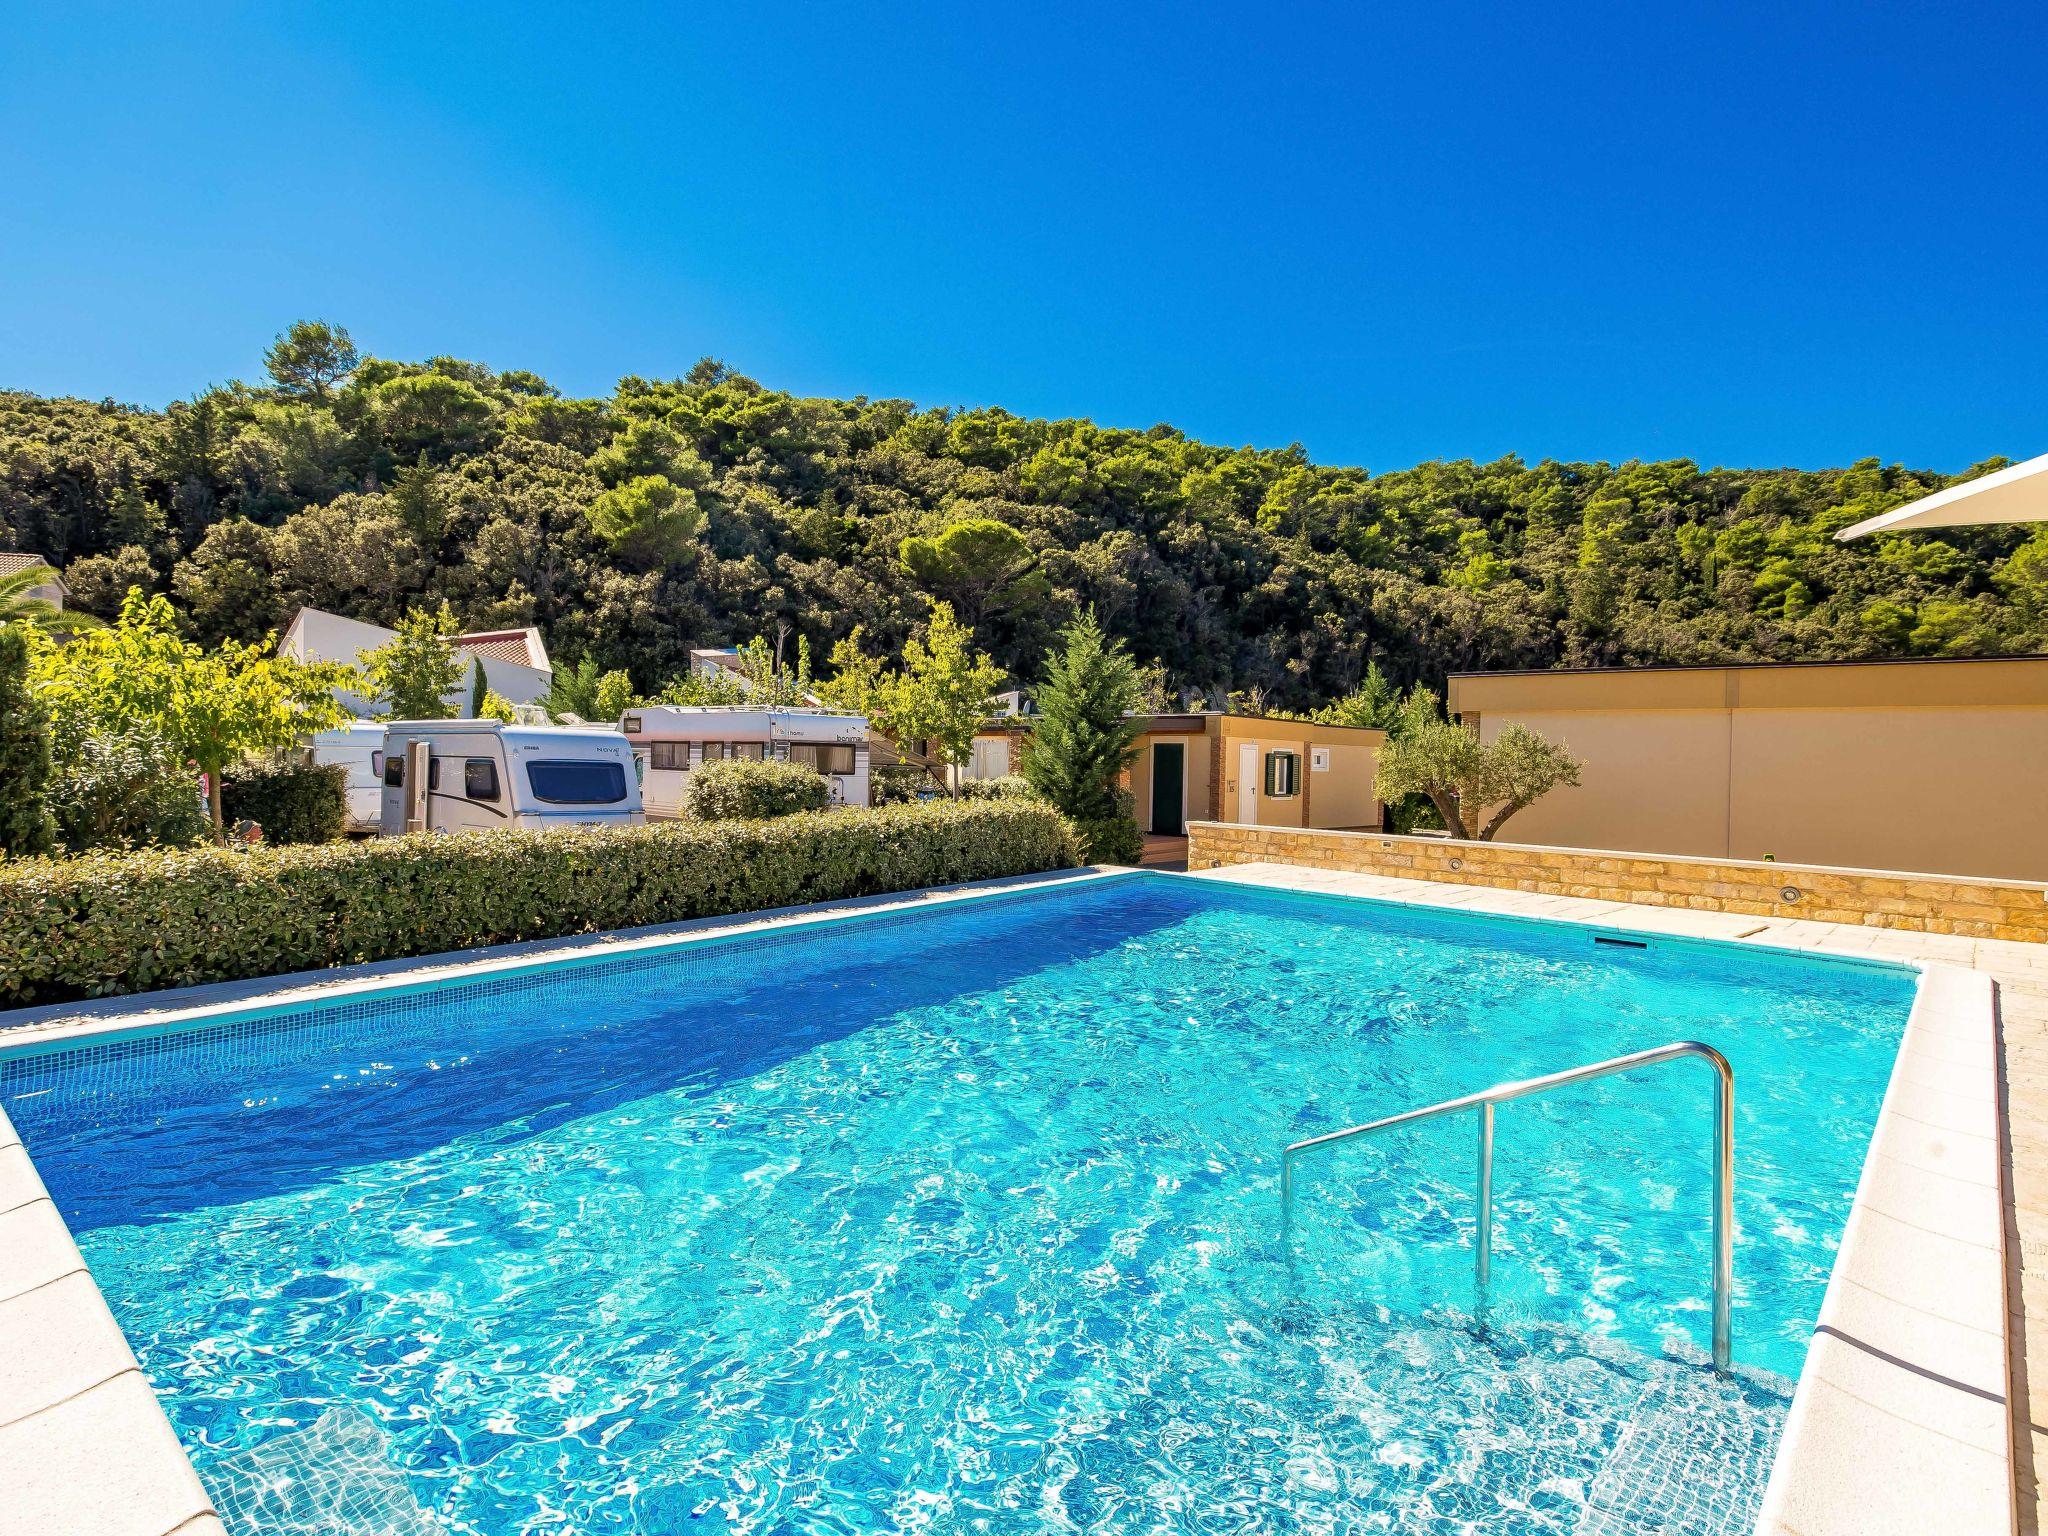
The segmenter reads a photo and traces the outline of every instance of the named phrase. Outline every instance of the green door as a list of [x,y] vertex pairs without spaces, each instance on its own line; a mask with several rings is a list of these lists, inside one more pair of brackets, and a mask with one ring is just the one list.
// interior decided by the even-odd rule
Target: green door
[[1184,777],[1185,745],[1180,743],[1155,743],[1153,747],[1151,783],[1152,812],[1149,829],[1152,833],[1179,836],[1184,830]]

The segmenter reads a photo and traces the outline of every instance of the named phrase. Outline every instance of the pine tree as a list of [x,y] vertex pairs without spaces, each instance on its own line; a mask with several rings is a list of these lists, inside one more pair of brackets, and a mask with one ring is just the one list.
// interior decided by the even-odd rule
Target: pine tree
[[18,625],[0,625],[0,854],[19,855],[49,852],[55,830],[46,799],[52,766],[47,714],[27,687],[28,652],[27,637]]
[[1127,793],[1118,783],[1134,754],[1140,726],[1130,715],[1140,691],[1138,668],[1121,645],[1107,641],[1091,610],[1064,630],[1061,650],[1049,664],[1045,686],[1036,695],[1038,713],[1023,752],[1022,772],[1027,781],[1074,822],[1085,843],[1084,854],[1091,862],[1132,862],[1143,845]]

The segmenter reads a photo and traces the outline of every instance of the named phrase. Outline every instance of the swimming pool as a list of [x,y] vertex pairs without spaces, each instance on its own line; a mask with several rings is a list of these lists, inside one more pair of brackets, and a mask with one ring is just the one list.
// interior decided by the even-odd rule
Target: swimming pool
[[[1904,969],[1671,941],[1616,948],[1588,930],[1137,875],[1049,892],[417,988],[170,1035],[0,1061],[0,1093],[204,1477],[232,1491],[271,1448],[340,1424],[437,1529],[480,1532],[925,1529],[1577,1531],[1747,1528],[1913,994]],[[1305,1172],[1292,1259],[1278,1242],[1276,1169],[1286,1142],[1468,1090],[1690,1035],[1721,1047],[1738,1072],[1736,1375],[1707,1373],[1708,1074],[1685,1065],[1507,1106],[1500,1112],[1492,1307],[1484,1333],[1471,1326],[1471,1124],[1462,1119],[1338,1153]]]

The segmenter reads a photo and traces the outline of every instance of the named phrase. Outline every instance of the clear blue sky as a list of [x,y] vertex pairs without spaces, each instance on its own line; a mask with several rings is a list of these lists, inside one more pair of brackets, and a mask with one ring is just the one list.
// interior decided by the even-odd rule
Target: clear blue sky
[[604,393],[620,374],[675,375],[704,353],[797,392],[905,397],[1139,426],[1162,420],[1221,443],[1303,444],[1319,459],[1391,470],[1430,456],[1693,457],[1708,463],[1825,465],[1868,455],[1947,469],[2048,448],[2048,6],[1858,4],[1232,7],[836,6],[79,5],[10,6],[0,38],[0,386],[158,403],[260,368],[269,336],[298,316],[342,321],[368,350],[406,358],[443,352],[541,372],[570,393]]

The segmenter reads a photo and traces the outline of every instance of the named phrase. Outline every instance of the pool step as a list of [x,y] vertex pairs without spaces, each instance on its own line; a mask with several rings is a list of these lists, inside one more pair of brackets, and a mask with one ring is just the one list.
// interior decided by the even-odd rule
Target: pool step
[[1747,1536],[1753,1526],[1782,1423],[1782,1403],[1739,1382],[1697,1370],[1662,1370],[1647,1384],[1613,1452],[1588,1491],[1588,1507],[1575,1536]]
[[331,1408],[307,1428],[282,1433],[253,1448],[214,1463],[205,1478],[222,1522],[234,1536],[437,1536],[440,1528],[418,1504],[390,1453],[390,1437],[374,1418],[353,1409]]

